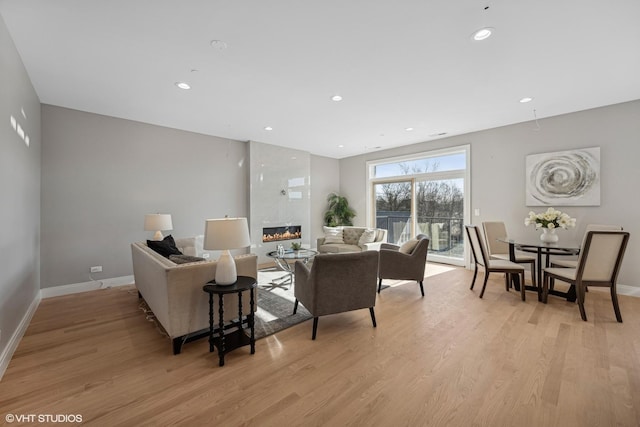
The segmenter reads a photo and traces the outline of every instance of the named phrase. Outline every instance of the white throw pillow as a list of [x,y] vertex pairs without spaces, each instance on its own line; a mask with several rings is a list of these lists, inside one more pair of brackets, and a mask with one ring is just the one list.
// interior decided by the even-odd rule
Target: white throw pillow
[[343,237],[343,227],[330,227],[324,226],[323,228],[325,235],[325,239],[324,244],[344,244]]
[[375,241],[376,235],[376,230],[370,229],[366,229],[368,230],[364,230],[357,244],[361,247],[368,243],[372,243]]

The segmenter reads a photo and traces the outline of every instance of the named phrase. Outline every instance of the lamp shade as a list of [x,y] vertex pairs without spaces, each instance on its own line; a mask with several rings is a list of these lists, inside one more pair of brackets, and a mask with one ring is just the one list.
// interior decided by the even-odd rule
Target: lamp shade
[[172,219],[170,214],[146,214],[144,222],[144,231],[155,231],[154,240],[162,240],[163,238],[161,231],[166,230],[172,230]]
[[215,280],[216,284],[221,285],[233,285],[237,280],[237,272],[235,261],[229,253],[229,249],[237,249],[246,247],[251,245],[246,218],[225,218],[221,219],[206,219],[203,249],[208,250],[223,250],[216,267]]
[[173,230],[172,223],[172,219],[170,214],[146,214],[144,221],[144,231]]
[[246,218],[225,218],[221,219],[206,219],[204,241],[203,248],[206,250],[224,250],[244,248],[251,245],[247,220]]

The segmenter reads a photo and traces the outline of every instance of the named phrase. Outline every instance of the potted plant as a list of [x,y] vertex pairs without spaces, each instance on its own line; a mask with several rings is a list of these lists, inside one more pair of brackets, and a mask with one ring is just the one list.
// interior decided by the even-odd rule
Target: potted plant
[[347,226],[353,225],[352,218],[356,216],[356,212],[350,207],[347,198],[339,195],[335,193],[331,193],[327,198],[328,204],[328,210],[325,212],[324,217],[325,225],[333,227],[346,225]]

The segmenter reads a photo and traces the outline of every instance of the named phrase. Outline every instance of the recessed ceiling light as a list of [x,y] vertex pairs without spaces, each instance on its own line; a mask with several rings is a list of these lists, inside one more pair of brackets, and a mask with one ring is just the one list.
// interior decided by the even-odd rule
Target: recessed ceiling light
[[210,43],[210,45],[214,48],[218,50],[223,50],[227,49],[228,46],[226,42],[219,40],[212,40]]
[[184,90],[188,90],[192,88],[191,87],[188,83],[184,82],[176,82],[175,85],[179,88]]
[[343,100],[342,96],[338,95],[333,95],[331,99],[336,102],[342,101]]
[[336,147],[340,148],[344,148],[344,146],[345,145],[341,144]]
[[472,38],[476,41],[481,41],[486,39],[490,37],[494,31],[495,29],[491,27],[486,27],[478,30],[473,33]]
[[263,130],[267,131],[271,131],[274,129],[270,126],[267,126],[263,128],[265,129]]
[[447,134],[447,132],[439,132],[441,133],[436,133],[428,135],[430,137],[432,137],[443,136]]
[[408,131],[409,132],[414,130],[414,128],[412,127],[408,127],[404,129],[406,130],[404,131]]
[[519,100],[520,103],[527,103],[532,101],[534,99],[530,97],[525,97]]

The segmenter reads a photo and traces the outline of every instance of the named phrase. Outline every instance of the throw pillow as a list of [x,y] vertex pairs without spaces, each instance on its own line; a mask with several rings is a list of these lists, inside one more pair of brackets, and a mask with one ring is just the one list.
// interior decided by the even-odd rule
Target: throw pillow
[[419,241],[416,239],[412,239],[402,244],[398,251],[403,253],[408,254],[412,253]]
[[170,254],[169,259],[170,260],[177,264],[182,264],[196,262],[205,261],[205,258],[197,257],[198,256],[182,255],[171,255]]
[[375,240],[376,234],[376,230],[370,229],[364,230],[358,242],[359,247],[364,247],[365,244],[369,243],[373,243]]
[[344,244],[343,237],[343,227],[330,227],[324,226],[323,228],[325,235],[325,239],[324,243],[327,244],[335,243],[340,244]]
[[147,240],[147,246],[161,255],[167,258],[171,255],[182,255],[182,253],[176,246],[174,238],[170,234],[160,241]]

